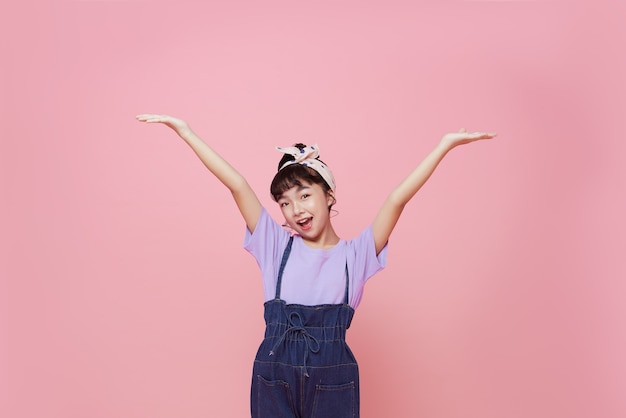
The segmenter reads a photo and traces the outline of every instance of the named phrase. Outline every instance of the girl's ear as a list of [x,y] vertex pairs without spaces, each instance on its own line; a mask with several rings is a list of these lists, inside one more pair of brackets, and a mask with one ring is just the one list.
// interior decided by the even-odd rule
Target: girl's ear
[[329,207],[329,208],[335,204],[336,202],[336,200],[334,196],[334,191],[332,190],[328,190],[327,195],[327,204]]

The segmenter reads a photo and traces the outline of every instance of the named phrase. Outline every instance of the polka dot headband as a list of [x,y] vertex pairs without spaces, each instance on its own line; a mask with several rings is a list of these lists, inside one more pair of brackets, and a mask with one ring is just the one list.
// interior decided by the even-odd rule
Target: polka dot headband
[[276,147],[277,150],[282,153],[292,155],[294,160],[284,163],[279,169],[279,171],[292,164],[297,163],[313,169],[319,173],[329,186],[331,190],[335,191],[335,181],[331,171],[324,163],[317,159],[319,155],[319,149],[316,143],[316,145],[308,146],[302,149],[295,147]]

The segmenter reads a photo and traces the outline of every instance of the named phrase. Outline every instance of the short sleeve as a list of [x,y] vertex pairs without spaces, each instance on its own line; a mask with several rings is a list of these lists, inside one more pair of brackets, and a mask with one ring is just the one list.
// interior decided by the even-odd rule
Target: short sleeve
[[269,300],[273,298],[275,293],[275,286],[282,253],[288,241],[290,234],[269,215],[264,207],[253,233],[246,227],[243,247],[256,259],[262,274],[264,290],[265,300]]
[[349,252],[348,257],[353,259],[349,263],[352,267],[350,272],[352,285],[350,296],[350,305],[356,308],[360,302],[363,294],[364,286],[367,280],[386,267],[387,262],[388,242],[377,255],[371,225],[363,231],[358,237],[349,242]]

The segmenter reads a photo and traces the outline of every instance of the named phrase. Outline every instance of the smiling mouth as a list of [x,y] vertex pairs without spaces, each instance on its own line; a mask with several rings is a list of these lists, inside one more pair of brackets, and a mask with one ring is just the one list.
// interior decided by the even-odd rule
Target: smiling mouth
[[297,221],[297,224],[305,231],[311,229],[312,225],[312,218],[310,217],[308,218],[307,218]]

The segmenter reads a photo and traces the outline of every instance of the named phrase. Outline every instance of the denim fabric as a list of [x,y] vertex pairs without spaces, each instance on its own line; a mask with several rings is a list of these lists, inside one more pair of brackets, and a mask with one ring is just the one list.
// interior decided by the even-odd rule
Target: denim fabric
[[346,296],[343,304],[310,306],[287,304],[280,297],[280,289],[284,267],[288,260],[292,239],[284,252],[279,272],[275,299],[265,302],[265,318],[266,326],[265,337],[258,350],[253,369],[251,397],[251,412],[253,418],[359,418],[359,380],[357,363],[345,340],[346,330],[350,325],[355,310],[348,305],[348,286],[349,280],[346,268]]

